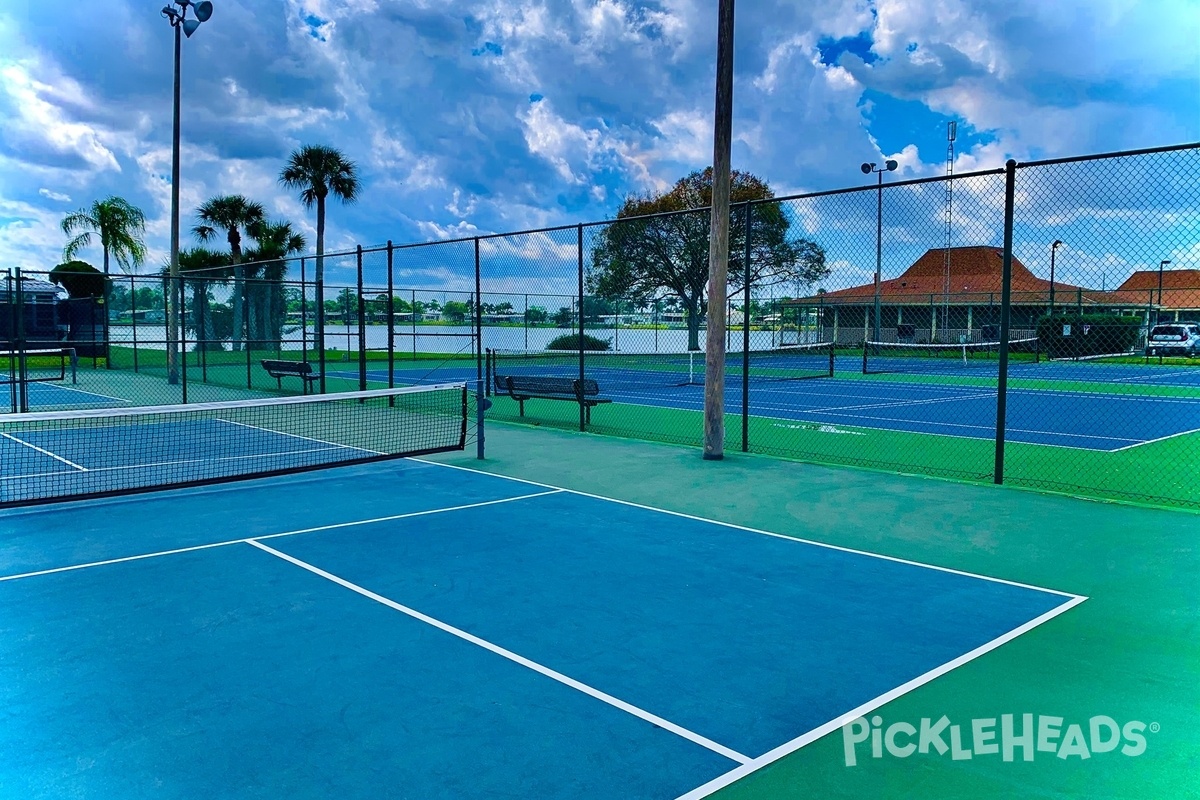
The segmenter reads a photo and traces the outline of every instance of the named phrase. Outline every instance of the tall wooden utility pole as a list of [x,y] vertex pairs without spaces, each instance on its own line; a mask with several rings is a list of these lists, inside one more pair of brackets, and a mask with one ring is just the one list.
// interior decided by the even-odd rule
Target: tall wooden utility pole
[[720,0],[719,9],[714,132],[713,181],[709,258],[704,419],[704,460],[718,460],[723,458],[724,432],[724,377],[727,276],[729,241],[733,70],[734,0]]

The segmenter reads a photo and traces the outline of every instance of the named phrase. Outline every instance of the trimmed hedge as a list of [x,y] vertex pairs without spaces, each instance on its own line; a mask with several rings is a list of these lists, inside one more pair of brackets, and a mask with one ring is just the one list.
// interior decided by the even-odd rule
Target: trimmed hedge
[[[1133,352],[1138,343],[1142,322],[1137,316],[1120,316],[1101,314],[1082,314],[1068,313],[1044,317],[1039,320],[1037,330],[1040,348],[1052,358],[1065,358]],[[1069,325],[1070,335],[1064,335],[1064,329]]]
[[[546,350],[569,351],[576,351],[580,349],[578,332],[557,336],[546,345]],[[584,334],[583,339],[583,350],[588,351],[606,351],[611,350],[611,339],[600,339],[592,335]]]

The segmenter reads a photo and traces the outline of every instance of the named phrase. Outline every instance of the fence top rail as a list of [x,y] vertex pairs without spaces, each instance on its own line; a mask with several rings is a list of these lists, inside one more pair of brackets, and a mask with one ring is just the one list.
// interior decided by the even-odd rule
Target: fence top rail
[[1016,165],[1018,169],[1060,164],[1156,154],[1200,149],[1200,141],[1182,144],[1123,151],[1118,151],[1021,162]]

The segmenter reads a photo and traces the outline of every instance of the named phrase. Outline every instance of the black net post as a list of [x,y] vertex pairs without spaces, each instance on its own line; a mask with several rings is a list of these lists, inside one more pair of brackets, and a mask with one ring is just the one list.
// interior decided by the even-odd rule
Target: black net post
[[582,399],[582,390],[585,377],[585,354],[584,305],[584,266],[583,243],[583,227],[580,223],[577,227],[577,272],[579,351],[579,368],[578,373],[580,401],[579,408],[579,428],[582,433],[586,428],[586,409]]
[[366,311],[364,293],[363,268],[363,248],[359,244],[356,248],[356,272],[358,353],[359,375],[359,391],[366,391],[367,385],[366,321],[365,317]]
[[993,482],[998,485],[1003,483],[1006,422],[1007,388],[1011,315],[1011,294],[1016,162],[1011,159],[1006,162],[1006,175],[1003,260],[1002,269],[1002,288],[997,403],[995,434],[995,458]]
[[753,207],[748,201],[744,207],[745,226],[743,264],[744,272],[743,303],[743,347],[742,412],[741,416],[742,430],[742,452],[749,452],[749,396],[750,368],[750,313],[751,291],[751,268],[750,264],[752,220]]

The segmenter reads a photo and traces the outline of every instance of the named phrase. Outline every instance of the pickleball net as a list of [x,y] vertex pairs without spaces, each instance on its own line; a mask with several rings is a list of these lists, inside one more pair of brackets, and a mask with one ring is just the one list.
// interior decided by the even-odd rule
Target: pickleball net
[[208,484],[465,449],[468,436],[469,396],[465,383],[434,386],[185,405],[19,414],[0,416],[0,507]]
[[[966,370],[989,372],[997,369],[1001,342],[984,342],[949,344],[937,344],[865,341],[863,345],[862,358],[862,374],[959,372]],[[1036,363],[1042,360],[1037,337],[1009,341],[1010,360],[1014,363]]]
[[[648,390],[687,386],[703,386],[706,373],[706,358],[703,352],[649,353],[597,351],[582,351],[583,377],[597,381],[601,390]],[[743,352],[727,351],[725,358],[725,373],[727,380],[766,383],[834,376],[834,343],[811,343],[749,351],[749,371],[745,368]],[[495,376],[527,376],[579,378],[581,351],[525,351],[489,350],[488,355],[488,383],[492,386]]]

